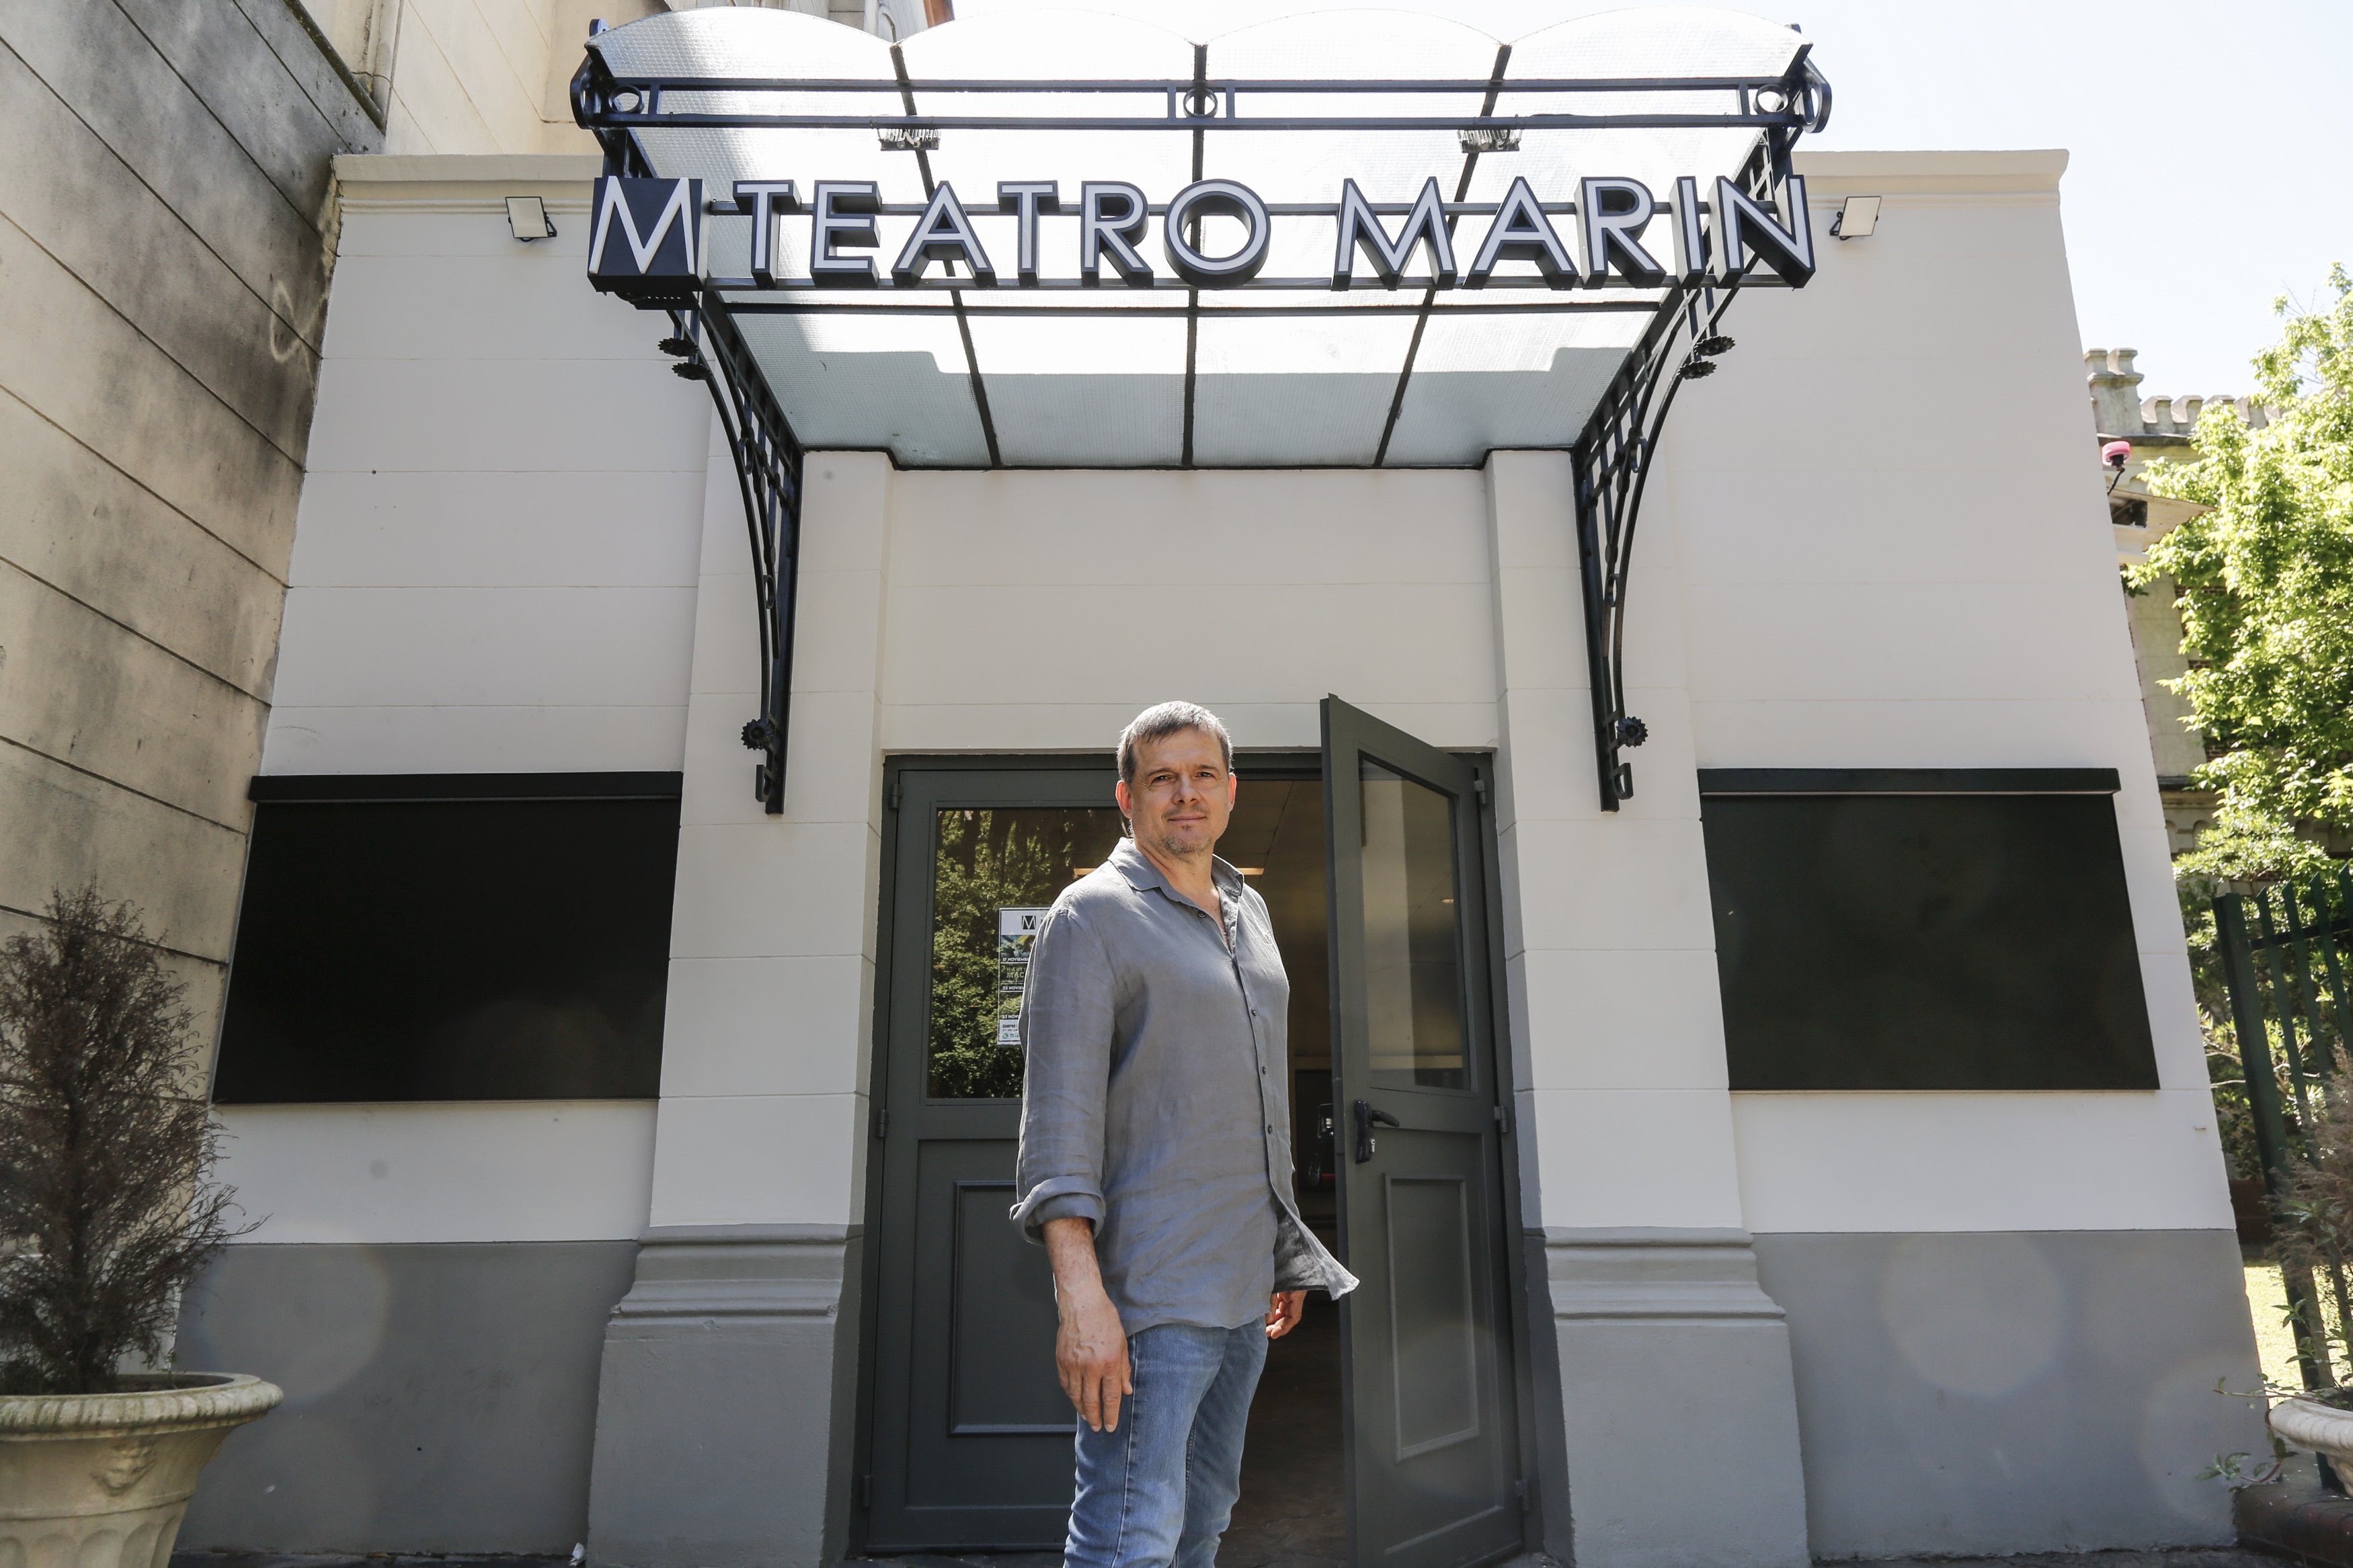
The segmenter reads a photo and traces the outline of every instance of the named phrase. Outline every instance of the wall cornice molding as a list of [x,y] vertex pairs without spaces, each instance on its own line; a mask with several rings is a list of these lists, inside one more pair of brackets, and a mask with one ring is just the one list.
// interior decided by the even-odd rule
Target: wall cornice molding
[[2070,158],[2066,150],[1835,151],[1807,149],[1795,153],[1795,167],[1808,181],[1810,196],[1881,195],[2028,195],[2055,192]]

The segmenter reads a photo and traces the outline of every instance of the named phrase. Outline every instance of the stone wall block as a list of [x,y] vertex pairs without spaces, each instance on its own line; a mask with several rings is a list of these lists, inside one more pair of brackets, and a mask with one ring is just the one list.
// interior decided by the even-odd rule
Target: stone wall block
[[615,1310],[606,1331],[586,1544],[596,1568],[807,1568],[840,1558],[858,1361],[856,1332],[862,1238],[855,1226],[659,1226],[645,1235],[632,1289]]
[[46,908],[51,889],[95,880],[110,898],[132,900],[143,909],[150,936],[169,947],[220,964],[227,961],[244,858],[244,821],[228,827],[137,795],[117,784],[13,745],[0,745],[0,909],[32,915]]
[[1788,1331],[1780,1308],[1760,1289],[1751,1239],[1740,1230],[1626,1229],[1547,1230],[1546,1239],[1563,1404],[1567,1492],[1574,1510],[1573,1558],[1580,1568],[1676,1568],[1701,1562],[1717,1568],[1804,1568],[1810,1558]]
[[275,575],[282,577],[290,551],[300,479],[300,457],[274,446],[12,225],[0,225],[0,278],[11,292],[10,331],[0,336],[0,386]]
[[12,670],[0,668],[0,734],[32,751],[111,780],[227,827],[242,825],[253,758],[259,753],[267,715],[266,705],[6,565],[0,563],[0,621],[28,652]]
[[187,372],[290,456],[301,453],[316,377],[316,322],[297,322],[272,307],[271,296],[243,280],[13,55],[0,54],[0,108],[16,132],[43,149],[43,156],[0,161],[0,211]]
[[[321,238],[322,205],[275,184],[217,116],[124,12],[114,4],[56,5],[47,0],[0,0],[0,38],[197,234],[265,299],[283,289],[290,304],[284,313],[311,336],[323,314],[327,281]],[[223,5],[184,8],[227,19],[246,29],[253,56],[269,57],[241,16]],[[322,142],[315,155],[323,163],[330,152],[349,150]]]
[[[278,580],[17,400],[0,396],[0,471],[10,479],[0,489],[0,558],[242,690],[266,697],[275,655],[283,589]],[[0,642],[26,654],[23,639],[0,633]]]

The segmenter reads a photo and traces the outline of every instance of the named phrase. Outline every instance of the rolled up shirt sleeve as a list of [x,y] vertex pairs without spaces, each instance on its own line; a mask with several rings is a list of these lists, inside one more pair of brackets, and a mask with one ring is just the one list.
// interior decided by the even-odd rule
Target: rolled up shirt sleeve
[[1106,1096],[1115,1026],[1115,977],[1103,944],[1067,901],[1052,910],[1040,928],[1030,956],[1019,1023],[1025,1073],[1012,1220],[1032,1242],[1040,1240],[1043,1225],[1055,1218],[1084,1218],[1100,1227],[1105,1213],[1103,1182]]

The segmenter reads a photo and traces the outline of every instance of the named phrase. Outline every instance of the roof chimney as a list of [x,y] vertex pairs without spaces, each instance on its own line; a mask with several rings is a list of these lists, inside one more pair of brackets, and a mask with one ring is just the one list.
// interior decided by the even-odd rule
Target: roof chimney
[[2144,433],[2137,387],[2143,378],[2134,366],[2137,349],[2122,348],[2112,350],[2087,350],[2084,356],[2096,433],[2128,437]]

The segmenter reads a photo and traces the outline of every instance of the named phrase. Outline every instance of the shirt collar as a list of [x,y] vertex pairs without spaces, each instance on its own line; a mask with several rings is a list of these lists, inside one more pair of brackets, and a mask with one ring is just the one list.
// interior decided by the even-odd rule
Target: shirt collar
[[[1137,890],[1157,889],[1168,897],[1190,903],[1170,888],[1163,872],[1138,848],[1132,838],[1123,837],[1107,858],[1107,864],[1115,867]],[[1238,899],[1248,886],[1240,872],[1221,858],[1212,855],[1212,877],[1222,900]]]

